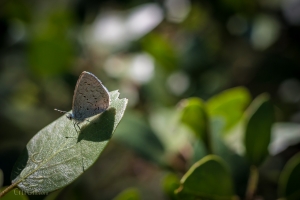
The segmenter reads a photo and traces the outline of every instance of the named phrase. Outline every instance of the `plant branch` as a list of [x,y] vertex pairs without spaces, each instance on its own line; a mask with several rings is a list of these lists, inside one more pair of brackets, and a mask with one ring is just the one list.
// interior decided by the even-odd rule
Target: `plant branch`
[[252,200],[256,192],[259,176],[258,170],[256,166],[251,166],[250,171],[249,179],[246,193],[246,200]]
[[4,196],[5,194],[9,192],[14,188],[16,187],[19,182],[15,182],[15,183],[11,185],[6,188],[1,192],[0,193],[0,198]]

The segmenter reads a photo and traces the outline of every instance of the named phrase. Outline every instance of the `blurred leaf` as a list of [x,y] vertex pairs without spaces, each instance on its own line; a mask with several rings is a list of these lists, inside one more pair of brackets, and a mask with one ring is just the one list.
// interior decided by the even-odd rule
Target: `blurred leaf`
[[101,114],[92,117],[90,122],[84,122],[81,128],[78,138],[77,133],[72,121],[68,120],[64,115],[40,131],[31,139],[27,145],[25,150],[18,160],[13,169],[12,176],[12,182],[25,192],[37,194],[50,192],[65,186],[73,181],[79,176],[95,162],[111,137],[122,117],[127,104],[127,99],[118,99],[119,91],[110,92],[111,104],[108,110]]
[[165,38],[158,34],[152,33],[144,37],[141,42],[143,49],[154,57],[161,67],[165,69],[167,71],[173,71],[177,68],[178,64],[178,61],[176,53],[174,50],[175,48],[173,44],[169,41],[168,41],[167,37]]
[[182,178],[181,181],[181,185],[176,191],[177,196],[178,194],[179,199],[185,199],[206,198],[215,200],[220,199],[224,200],[227,199],[234,199],[234,193],[233,184],[229,170],[226,164],[220,157],[213,155],[208,155],[194,164]]
[[[21,190],[17,188],[14,188],[14,189],[7,193],[2,197],[1,196],[1,200],[27,200],[29,199],[27,195]],[[1,192],[7,187],[4,187],[0,189],[0,193]]]
[[[222,136],[222,139],[223,141],[226,145],[229,148],[234,152],[239,155],[244,157],[245,151],[244,137],[245,133],[245,121],[244,116],[241,121],[236,124],[237,125],[233,127],[228,134]],[[223,130],[222,131],[223,133]]]
[[[246,190],[249,171],[249,166],[247,162],[243,157],[232,150],[228,144],[221,135],[223,130],[224,125],[225,127],[224,119],[222,118],[216,118],[210,121],[212,142],[214,153],[219,156],[228,164],[230,171],[232,175],[232,178],[235,184],[235,192],[239,195],[244,195],[244,191]],[[235,138],[236,141],[239,138]]]
[[290,146],[298,144],[300,141],[300,124],[298,123],[292,123],[280,122],[282,123],[277,123],[273,124],[272,129],[272,136],[271,140],[272,140],[269,148],[270,152],[270,154],[275,155],[281,152]]
[[279,197],[284,197],[284,199],[289,200],[296,200],[300,199],[300,186],[299,188],[300,182],[300,153],[299,153],[295,155],[287,162],[287,163],[282,171],[280,175],[278,186],[278,191]]
[[170,77],[170,73],[165,71],[163,68],[157,67],[156,67],[154,71],[154,75],[151,81],[148,82],[147,85],[143,86],[143,87],[142,91],[146,92],[148,100],[154,107],[159,106],[159,107],[164,106],[168,106],[170,107],[177,103],[179,99],[175,98],[173,98],[175,97],[170,95],[170,91],[169,87],[166,87],[166,80]]
[[225,128],[225,133],[229,130],[240,121],[246,108],[250,102],[251,100],[250,94],[248,90],[246,88],[242,87],[237,87],[235,88],[229,89],[209,99],[206,104],[207,106],[207,111],[208,113],[212,118],[217,117],[222,117],[224,118],[226,123]]
[[268,148],[270,141],[272,124],[274,123],[274,109],[272,103],[271,103],[267,94],[262,94],[255,99],[247,110],[246,115],[247,122],[246,123],[245,137],[244,139],[246,151],[246,155],[250,162],[255,165],[259,165],[265,158],[268,154]]
[[114,200],[140,200],[141,198],[140,192],[135,188],[130,188],[126,189],[119,194],[118,196],[113,199]]
[[193,146],[193,153],[192,157],[189,161],[189,166],[190,166],[207,155],[208,155],[207,150],[204,145],[202,141],[197,141],[192,144]]
[[190,98],[184,100],[179,103],[182,114],[181,117],[181,122],[186,125],[195,133],[196,137],[203,141],[209,153],[210,152],[212,151],[209,133],[208,122],[206,110],[205,106],[203,102],[200,98]]
[[166,176],[163,181],[163,189],[164,191],[171,200],[176,200],[177,198],[177,196],[176,196],[174,191],[180,186],[180,181],[176,175],[171,173],[167,175]]
[[190,140],[192,134],[190,129],[184,125],[178,123],[178,121],[181,116],[181,112],[174,108],[168,108],[160,107],[156,109],[152,109],[150,117],[150,123],[151,127],[155,132],[155,133],[162,143],[164,147],[166,152],[171,153],[177,152],[181,149],[185,147]]
[[141,116],[138,115],[140,114],[127,112],[126,113],[119,127],[115,133],[114,139],[124,144],[134,150],[138,154],[146,158],[161,164],[165,161],[162,158],[164,154],[164,147],[160,140],[154,133],[147,123],[143,121]]
[[29,46],[29,58],[31,69],[35,74],[42,76],[60,74],[58,73],[64,72],[71,66],[71,62],[74,54],[74,48],[71,43],[70,36],[70,27],[72,23],[72,16],[68,11],[55,10],[46,17],[41,17],[39,24],[36,25],[36,30],[33,31],[32,37]]

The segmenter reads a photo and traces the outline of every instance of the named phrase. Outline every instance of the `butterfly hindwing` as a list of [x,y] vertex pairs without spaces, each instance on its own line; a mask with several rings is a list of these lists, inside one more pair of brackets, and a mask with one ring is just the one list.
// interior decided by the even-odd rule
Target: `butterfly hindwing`
[[94,75],[88,72],[83,71],[81,74],[77,82],[74,93],[72,110],[74,119],[78,121],[82,121],[87,118],[103,112],[109,107],[110,100],[108,91],[98,78]]

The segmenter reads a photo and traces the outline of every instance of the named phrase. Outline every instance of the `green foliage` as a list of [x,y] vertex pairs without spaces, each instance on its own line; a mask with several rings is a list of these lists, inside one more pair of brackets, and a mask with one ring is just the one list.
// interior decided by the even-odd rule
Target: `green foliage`
[[34,37],[30,41],[28,55],[30,63],[31,70],[37,75],[41,76],[52,75],[56,75],[60,73],[65,72],[71,65],[74,54],[74,48],[72,45],[71,40],[67,38],[67,35],[70,30],[69,29],[73,21],[71,13],[59,9],[46,14],[46,16],[41,17],[36,25],[32,30]]
[[182,114],[181,110],[172,108],[168,109],[164,109],[158,108],[160,109],[153,109],[152,112],[150,119],[150,125],[153,130],[153,134],[155,134],[156,135],[163,146],[164,152],[167,152],[168,154],[176,152],[185,146],[186,142],[188,142],[190,137],[193,133],[187,126],[181,123],[179,123],[181,118],[181,114]]
[[180,186],[180,181],[178,177],[174,174],[170,173],[171,174],[167,174],[163,181],[163,189],[165,193],[165,195],[166,193],[171,200],[176,200],[177,198],[177,196],[174,191]]
[[124,123],[120,124],[120,125],[115,134],[114,139],[122,143],[131,148],[140,155],[147,159],[153,160],[159,163],[164,162],[159,155],[162,155],[164,151],[164,147],[161,142],[153,132],[149,126],[143,120],[132,113],[126,112],[123,119]]
[[[29,199],[27,195],[21,190],[17,188],[16,188],[12,190],[5,195],[6,196],[1,197],[1,200],[27,200]],[[1,187],[0,192],[4,190],[5,189],[7,188],[5,187],[3,188],[2,189]]]
[[246,88],[242,87],[238,87],[226,90],[219,94],[214,96],[208,100],[206,104],[207,106],[207,111],[210,117],[214,118],[217,117],[223,117],[226,123],[225,128],[225,132],[223,132],[223,134],[225,133],[235,126],[241,119],[245,110],[249,103],[250,103],[251,99],[249,92]]
[[[201,99],[195,98],[191,98],[184,100],[180,103],[181,113],[181,122],[185,124],[195,132],[197,137],[204,141],[203,138],[209,138],[209,146],[205,144],[203,149],[203,143],[196,142],[194,146],[194,155],[192,163],[196,162],[184,177],[190,177],[187,174],[192,173],[196,168],[197,164],[202,167],[199,163],[203,162],[205,152],[210,147],[214,153],[222,158],[222,162],[229,166],[230,173],[225,173],[226,177],[230,177],[230,182],[233,189],[235,183],[245,182],[235,187],[245,187],[250,169],[242,155],[234,152],[231,148],[232,142],[225,140],[228,136],[232,137],[231,140],[237,140],[244,137],[244,142],[246,149],[245,157],[249,159],[250,163],[259,166],[268,154],[268,146],[270,142],[271,128],[274,121],[274,109],[267,95],[263,94],[256,98],[246,111],[246,107],[250,102],[250,94],[245,88],[241,87],[227,90],[211,98],[205,104]],[[189,196],[184,188],[183,178],[181,187],[177,190],[180,198],[185,199],[193,198]],[[201,184],[205,182],[198,179],[190,179],[194,181],[194,187],[199,186],[201,189]],[[250,193],[256,190],[258,182],[251,182]],[[203,186],[201,190],[198,188],[194,191],[211,191]],[[230,194],[227,198],[234,198],[235,194],[232,189]],[[213,199],[218,197],[210,197],[209,195],[218,194],[214,191],[209,193],[208,197]],[[219,174],[212,172],[213,175],[207,175],[208,177],[221,176]],[[216,184],[219,188],[220,184],[212,182],[212,185]],[[209,116],[207,118],[206,109]],[[214,167],[208,167],[210,170]],[[243,146],[243,143],[238,144]],[[239,133],[237,135],[234,131]],[[247,123],[241,123],[245,121]]]
[[129,188],[121,192],[118,196],[113,199],[114,200],[140,200],[141,198],[140,194],[138,190],[134,188]]
[[167,71],[173,71],[178,68],[177,67],[178,63],[177,55],[174,49],[175,49],[173,44],[169,41],[164,38],[160,35],[155,33],[152,33],[143,38],[141,42],[143,49],[154,57],[161,67],[165,69]]
[[289,160],[281,173],[279,181],[279,187],[278,191],[280,197],[284,197],[287,200],[296,200],[300,198],[300,186],[299,188],[300,182],[300,178],[299,180],[300,174],[300,154],[298,153]]
[[203,101],[201,99],[197,98],[192,98],[184,100],[183,101],[179,103],[182,110],[182,112],[181,121],[185,124],[190,128],[192,129],[195,134],[197,138],[203,139],[207,133],[207,118]]
[[247,121],[245,127],[245,137],[244,139],[246,151],[246,155],[251,163],[258,166],[265,158],[268,154],[268,148],[270,141],[272,124],[274,123],[274,109],[272,104],[269,99],[268,95],[262,94],[255,99],[250,106],[246,113]]
[[110,92],[111,104],[108,110],[101,114],[93,117],[90,121],[80,127],[79,137],[72,121],[63,116],[58,119],[37,133],[28,143],[25,150],[18,160],[14,167],[12,174],[12,182],[22,189],[25,193],[42,194],[56,190],[69,184],[73,181],[92,165],[97,159],[111,137],[122,117],[127,104],[127,99],[118,99],[119,94],[118,91]]
[[181,186],[176,190],[177,196],[178,194],[179,199],[195,199],[196,197],[200,198],[219,199],[233,199],[234,194],[233,183],[229,170],[226,164],[220,157],[213,155],[208,155],[194,164],[182,178],[181,181]]
[[209,127],[208,123],[208,119],[206,111],[205,105],[201,99],[197,98],[190,98],[180,102],[180,106],[182,114],[181,117],[181,122],[186,125],[195,133],[196,137],[203,141],[208,151],[212,151],[210,142],[209,133],[208,127]]

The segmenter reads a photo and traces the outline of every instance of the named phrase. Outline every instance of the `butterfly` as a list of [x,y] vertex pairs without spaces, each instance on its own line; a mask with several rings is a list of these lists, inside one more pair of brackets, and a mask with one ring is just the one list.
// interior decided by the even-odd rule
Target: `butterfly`
[[74,91],[72,107],[72,112],[70,113],[56,109],[53,110],[63,113],[67,113],[67,114],[66,117],[71,120],[74,120],[74,127],[77,126],[80,130],[79,124],[88,118],[101,113],[108,109],[110,102],[110,98],[109,93],[107,89],[97,77],[93,74],[89,72],[83,71],[79,77]]

